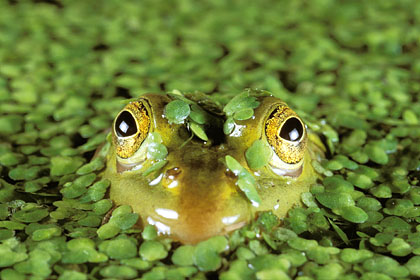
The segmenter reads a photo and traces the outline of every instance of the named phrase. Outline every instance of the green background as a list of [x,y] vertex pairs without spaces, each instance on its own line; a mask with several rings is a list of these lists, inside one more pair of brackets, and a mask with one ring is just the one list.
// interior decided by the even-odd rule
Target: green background
[[[0,1],[0,266],[2,279],[83,279],[106,278],[183,279],[188,277],[220,279],[383,279],[420,277],[420,124],[420,62],[419,58],[420,30],[420,3],[416,1],[225,1],[109,1]],[[280,229],[276,217],[266,214],[253,224],[227,237],[215,238],[196,246],[181,246],[168,240],[155,241],[155,231],[150,227],[142,235],[133,227],[137,216],[124,207],[113,213],[109,227],[100,226],[103,217],[112,205],[104,196],[108,184],[97,176],[104,165],[101,160],[88,164],[96,148],[105,141],[105,132],[126,98],[137,97],[146,92],[162,92],[176,89],[186,92],[198,90],[211,94],[223,103],[247,87],[269,90],[289,103],[327,143],[331,152],[328,159],[315,166],[327,178],[302,197],[306,207],[292,210]]]

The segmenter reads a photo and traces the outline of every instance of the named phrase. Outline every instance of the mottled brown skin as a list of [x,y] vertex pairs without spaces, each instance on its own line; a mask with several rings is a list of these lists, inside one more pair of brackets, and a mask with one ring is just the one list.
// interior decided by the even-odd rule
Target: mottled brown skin
[[[184,243],[192,244],[216,235],[220,235],[241,227],[251,221],[258,211],[271,210],[282,219],[291,207],[300,203],[300,194],[309,190],[309,186],[319,177],[310,164],[312,159],[320,155],[322,145],[309,140],[302,154],[299,166],[291,165],[290,170],[284,170],[288,165],[281,166],[286,176],[280,176],[273,172],[272,166],[268,165],[257,171],[249,169],[244,153],[256,139],[266,140],[266,123],[271,114],[279,104],[286,105],[278,99],[270,96],[258,97],[260,104],[254,111],[254,117],[244,121],[238,121],[234,131],[226,137],[222,128],[224,119],[219,110],[211,109],[212,125],[206,129],[210,141],[205,142],[195,137],[188,141],[191,135],[185,124],[170,124],[164,116],[164,107],[173,99],[166,95],[148,94],[141,97],[148,111],[151,122],[149,132],[158,132],[162,137],[163,143],[168,149],[167,164],[158,172],[143,177],[142,173],[153,162],[137,153],[131,156],[134,160],[130,163],[130,157],[123,159],[117,155],[118,141],[114,141],[108,154],[106,171],[103,176],[111,181],[110,198],[118,205],[126,204],[132,206],[134,212],[139,213],[143,224],[154,224],[160,232]],[[255,207],[239,189],[236,183],[237,179],[233,173],[227,169],[224,159],[226,155],[231,155],[253,174],[258,184],[257,189],[263,203]],[[206,102],[202,107],[213,108],[214,104]]]

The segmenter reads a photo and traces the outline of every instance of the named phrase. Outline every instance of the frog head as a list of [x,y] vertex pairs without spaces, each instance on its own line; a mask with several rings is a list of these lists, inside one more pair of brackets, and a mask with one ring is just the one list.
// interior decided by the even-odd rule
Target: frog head
[[[300,204],[300,194],[306,192],[319,176],[312,167],[311,161],[322,154],[319,141],[313,141],[316,137],[309,132],[301,119],[286,103],[268,94],[247,94],[241,97],[250,101],[248,108],[229,108],[224,110],[204,94],[187,95],[181,97],[165,94],[146,94],[128,104],[117,114],[112,127],[112,144],[107,157],[107,168],[103,176],[111,181],[110,198],[118,205],[130,205],[140,216],[143,225],[149,224],[157,226],[158,231],[184,243],[196,243],[215,235],[224,234],[245,225],[251,221],[259,211],[271,211],[282,219],[291,207]],[[178,120],[167,116],[174,113],[168,110],[168,104],[175,101],[182,101],[184,107],[189,105],[190,115]]]

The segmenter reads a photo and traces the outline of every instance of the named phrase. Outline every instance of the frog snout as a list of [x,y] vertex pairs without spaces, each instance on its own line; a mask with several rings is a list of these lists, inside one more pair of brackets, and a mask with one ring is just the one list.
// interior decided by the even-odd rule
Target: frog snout
[[225,167],[222,165],[216,165],[211,169],[204,167],[196,166],[186,167],[180,166],[167,170],[165,176],[165,183],[166,187],[173,186],[173,191],[177,192],[176,207],[169,209],[155,208],[156,219],[150,223],[155,224],[159,231],[159,226],[176,239],[184,243],[193,244],[215,235],[221,235],[241,227],[248,223],[251,218],[251,206],[244,195],[237,190],[236,179],[225,175]]

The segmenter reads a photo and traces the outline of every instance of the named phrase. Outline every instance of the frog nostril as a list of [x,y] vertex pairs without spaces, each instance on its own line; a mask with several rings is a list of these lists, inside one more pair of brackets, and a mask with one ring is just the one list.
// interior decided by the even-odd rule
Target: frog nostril
[[233,179],[234,179],[238,178],[236,176],[230,169],[226,169],[225,172],[226,177]]
[[166,171],[166,177],[173,180],[176,179],[177,176],[182,172],[181,168],[177,167],[173,167],[175,168],[172,168]]

